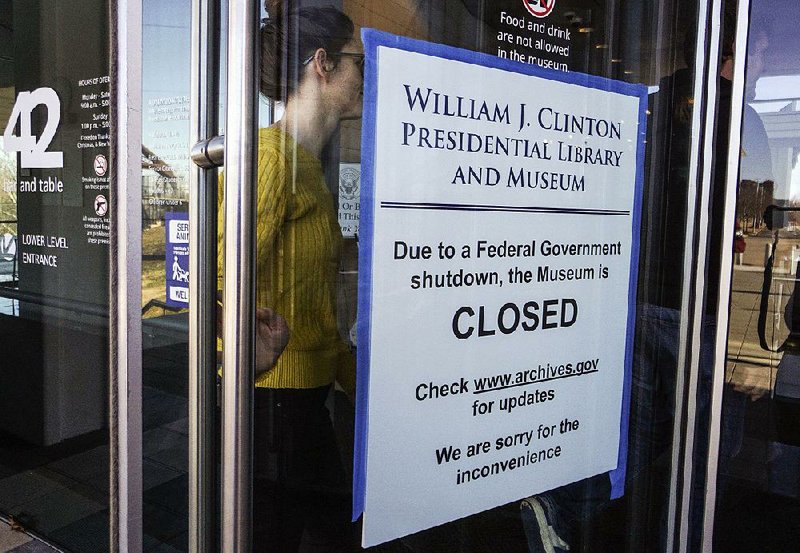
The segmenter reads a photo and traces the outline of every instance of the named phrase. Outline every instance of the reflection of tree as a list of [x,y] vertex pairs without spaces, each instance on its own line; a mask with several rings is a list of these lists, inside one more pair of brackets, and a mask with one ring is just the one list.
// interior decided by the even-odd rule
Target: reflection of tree
[[763,216],[766,209],[772,202],[774,186],[774,181],[768,180],[761,183],[745,179],[740,182],[737,201],[737,217],[740,222],[742,228],[745,232],[749,228],[751,232],[756,232],[764,223]]
[[163,177],[175,179],[176,177],[171,166],[146,146],[142,144],[142,169],[152,169],[158,174]]
[[16,235],[17,231],[17,190],[16,182],[17,178],[16,163],[15,157],[7,155],[0,155],[0,235],[8,233]]

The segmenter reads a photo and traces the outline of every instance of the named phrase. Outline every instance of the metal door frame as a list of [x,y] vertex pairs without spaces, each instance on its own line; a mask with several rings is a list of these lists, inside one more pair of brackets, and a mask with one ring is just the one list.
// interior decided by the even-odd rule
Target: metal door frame
[[112,101],[111,165],[110,192],[111,207],[110,238],[110,399],[110,547],[112,552],[138,552],[142,550],[143,536],[142,498],[143,494],[142,459],[142,348],[141,318],[142,186],[142,0],[112,0],[110,4],[111,52],[110,82]]
[[[113,552],[140,552],[143,546],[142,407],[141,243],[142,153],[142,0],[110,1],[112,116],[112,170],[110,186],[112,205],[110,273],[110,469],[110,547]],[[258,54],[259,2],[253,1],[229,3],[228,70],[228,106],[226,128],[225,250],[224,317],[227,322],[224,331],[226,376],[223,380],[222,461],[222,551],[251,551],[252,424],[254,305],[254,195],[250,186],[254,175],[258,100],[257,60]],[[191,551],[211,551],[216,548],[215,529],[217,521],[214,446],[216,338],[216,174],[196,168],[190,176],[190,310],[190,495],[189,538]],[[219,19],[215,0],[192,0],[191,138],[201,140],[216,132],[218,95],[217,74]]]
[[[711,298],[719,307],[715,340],[715,360],[711,396],[711,414],[706,473],[705,501],[703,516],[703,551],[712,551],[716,502],[719,448],[722,424],[722,403],[727,361],[727,348],[733,266],[733,248],[722,248],[720,284],[717,298]],[[723,244],[733,244],[736,204],[738,187],[745,86],[746,56],[749,32],[750,15],[750,0],[738,0],[737,12],[735,54],[734,75],[732,86],[731,113],[719,113],[719,117],[730,117],[725,188],[725,208],[723,222]]]
[[710,200],[710,195],[717,88],[719,76],[719,49],[722,0],[708,0],[699,6],[698,31],[695,54],[693,129],[698,129],[692,140],[687,214],[681,309],[681,336],[677,368],[674,427],[669,507],[670,511],[666,549],[666,553],[687,552],[689,529],[696,426],[699,414],[697,396],[699,385],[701,338],[704,310],[706,253],[709,243],[708,228],[705,222]]
[[[688,551],[692,520],[690,516],[695,478],[705,478],[703,518],[702,530],[702,551],[712,551],[723,388],[725,375],[733,254],[732,248],[721,247],[721,265],[720,284],[717,298],[706,297],[705,280],[706,256],[710,245],[709,224],[723,224],[722,244],[733,244],[744,89],[744,75],[750,0],[738,0],[737,7],[735,66],[730,113],[720,113],[717,100],[724,0],[708,0],[701,8],[700,22],[706,29],[702,36],[698,31],[696,51],[695,97],[702,101],[695,115],[704,119],[700,127],[702,138],[692,144],[692,175],[698,175],[689,182],[699,182],[699,204],[690,206],[688,217],[695,217],[694,221],[686,220],[693,230],[691,238],[687,232],[682,312],[691,314],[690,328],[682,336],[676,402],[676,417],[673,434],[673,456],[667,553]],[[704,301],[713,302],[717,309],[711,404],[709,415],[698,412],[699,370]],[[730,117],[728,143],[724,217],[722,221],[707,221],[714,158],[715,121],[720,117]],[[706,459],[697,464],[694,458],[694,450],[703,439],[707,440]],[[707,437],[696,432],[700,417],[710,415],[710,425]],[[682,384],[681,369],[688,375],[688,385]],[[710,16],[704,17],[703,12],[710,9]]]
[[[190,174],[189,224],[190,236],[189,286],[190,290],[189,311],[189,516],[189,550],[198,553],[211,553],[217,547],[217,486],[215,425],[216,421],[216,323],[217,269],[217,172],[213,169],[203,169],[193,165]],[[193,0],[192,5],[190,123],[190,144],[195,144],[217,133],[219,93],[218,78],[220,27],[219,0]]]
[[228,6],[226,121],[225,130],[224,243],[224,279],[223,284],[224,306],[223,350],[222,405],[221,483],[222,489],[221,514],[221,552],[226,553],[249,553],[252,549],[252,434],[255,352],[254,346],[255,280],[255,197],[254,186],[256,173],[259,78],[258,49],[260,2],[231,0]]

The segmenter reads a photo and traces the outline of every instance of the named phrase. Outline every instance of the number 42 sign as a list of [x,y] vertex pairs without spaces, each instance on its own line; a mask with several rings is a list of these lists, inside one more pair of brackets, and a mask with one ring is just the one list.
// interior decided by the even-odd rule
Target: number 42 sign
[[[10,117],[3,134],[3,149],[10,153],[20,152],[20,168],[63,168],[63,151],[46,151],[56,133],[60,119],[60,100],[55,90],[48,87],[42,87],[32,91],[22,91],[18,95]],[[32,132],[32,111],[40,105],[45,106],[47,112],[45,125],[41,135],[37,137]],[[19,136],[13,134],[19,121]]]

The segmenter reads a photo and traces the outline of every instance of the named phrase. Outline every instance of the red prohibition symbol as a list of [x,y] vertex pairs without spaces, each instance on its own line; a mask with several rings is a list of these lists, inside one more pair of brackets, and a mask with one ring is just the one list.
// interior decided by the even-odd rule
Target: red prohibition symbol
[[543,18],[549,16],[555,5],[556,0],[523,0],[523,4],[529,13],[538,18]]

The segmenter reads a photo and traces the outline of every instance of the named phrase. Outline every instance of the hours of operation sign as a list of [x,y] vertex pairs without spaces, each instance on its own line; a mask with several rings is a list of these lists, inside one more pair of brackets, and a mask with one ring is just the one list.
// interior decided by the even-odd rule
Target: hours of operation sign
[[635,292],[646,97],[645,87],[583,75],[555,72],[486,55],[415,41],[369,30],[364,32],[367,62],[362,153],[360,301],[355,514],[364,513],[363,545],[371,546],[597,474],[624,470]]

